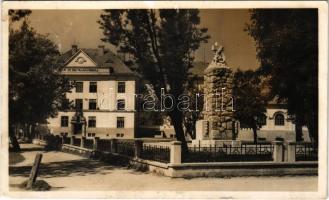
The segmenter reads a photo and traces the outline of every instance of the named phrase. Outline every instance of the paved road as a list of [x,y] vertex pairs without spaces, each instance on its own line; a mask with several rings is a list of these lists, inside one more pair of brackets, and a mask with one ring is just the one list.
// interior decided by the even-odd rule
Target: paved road
[[197,178],[189,179],[164,177],[148,173],[137,172],[130,169],[113,166],[97,161],[86,159],[79,156],[61,152],[44,152],[36,146],[32,145],[22,145],[24,149],[22,153],[10,153],[10,173],[9,182],[11,190],[19,190],[18,185],[28,178],[29,172],[35,156],[36,152],[43,152],[43,156],[39,179],[45,180],[52,186],[52,190],[69,191],[163,191],[315,191],[317,188],[317,176],[295,176],[273,177],[243,177],[221,178]]

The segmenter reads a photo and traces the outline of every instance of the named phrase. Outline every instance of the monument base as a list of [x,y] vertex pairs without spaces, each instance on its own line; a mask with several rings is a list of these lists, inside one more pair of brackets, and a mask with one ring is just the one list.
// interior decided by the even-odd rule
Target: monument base
[[193,147],[195,146],[208,147],[212,146],[212,147],[216,146],[217,147],[229,146],[233,147],[237,147],[241,146],[241,141],[239,140],[208,140],[202,139],[204,140],[192,140],[192,142],[191,146]]

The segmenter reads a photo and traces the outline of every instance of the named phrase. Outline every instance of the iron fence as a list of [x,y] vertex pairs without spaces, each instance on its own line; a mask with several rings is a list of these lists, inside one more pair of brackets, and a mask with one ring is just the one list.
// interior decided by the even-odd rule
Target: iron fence
[[119,154],[124,155],[130,157],[134,157],[135,153],[135,145],[133,140],[129,141],[119,141],[118,139],[117,143],[117,147],[116,152]]
[[295,153],[296,161],[314,161],[318,160],[318,149],[315,144],[309,143],[296,143],[295,149]]
[[270,144],[255,144],[251,145],[243,145],[235,147],[229,146],[220,146],[222,147],[215,146],[203,147],[199,146],[189,147],[189,152],[187,155],[183,155],[182,160],[184,162],[232,162],[255,161],[271,161],[273,160],[272,156],[274,147]]
[[97,150],[101,151],[110,152],[111,152],[111,140],[105,139],[101,139],[98,141]]
[[94,142],[93,139],[85,139],[84,143],[84,147],[88,149],[93,149]]
[[73,143],[74,146],[80,146],[81,144],[81,138],[74,138]]
[[140,158],[159,162],[168,163],[170,162],[170,148],[167,146],[146,145],[145,145],[143,145],[140,155]]

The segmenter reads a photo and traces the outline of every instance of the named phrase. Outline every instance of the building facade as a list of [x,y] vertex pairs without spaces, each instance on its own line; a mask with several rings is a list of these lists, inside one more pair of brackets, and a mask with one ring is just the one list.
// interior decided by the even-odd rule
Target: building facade
[[111,51],[100,46],[96,49],[80,49],[74,44],[71,49],[62,55],[61,59],[62,71],[62,75],[66,76],[73,83],[74,87],[70,92],[66,94],[66,98],[74,104],[74,108],[59,112],[55,118],[48,118],[48,128],[52,134],[59,135],[72,135],[89,137],[112,138],[135,138],[136,110],[136,99],[135,97],[137,85],[137,76]]
[[[294,141],[296,138],[295,128],[295,124],[292,117],[288,114],[285,103],[277,103],[276,98],[268,103],[265,114],[259,118],[259,122],[260,126],[257,132],[257,136],[260,138],[263,138],[269,141],[272,141],[278,138],[281,138],[287,141]],[[252,140],[253,136],[253,132],[251,128],[241,127],[238,130],[238,139],[243,140]],[[303,126],[302,128],[303,136],[304,141],[310,141],[309,133],[307,127]]]

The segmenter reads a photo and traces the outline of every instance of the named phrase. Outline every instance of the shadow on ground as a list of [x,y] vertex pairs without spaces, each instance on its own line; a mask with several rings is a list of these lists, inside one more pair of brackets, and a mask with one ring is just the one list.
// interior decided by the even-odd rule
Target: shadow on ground
[[17,152],[10,152],[9,155],[9,165],[13,165],[23,162],[25,159],[25,157],[21,154],[25,152],[38,151],[44,151],[44,147],[37,147],[23,148],[25,147],[21,148],[21,151]]
[[[72,160],[60,162],[41,163],[39,170],[39,177],[47,178],[58,177],[80,176],[84,176],[92,174],[99,174],[106,175],[112,172],[106,170],[111,170],[115,168],[102,162],[100,162],[95,160],[83,159],[81,160]],[[32,166],[9,166],[9,176],[23,176],[28,177]]]
[[20,152],[11,152],[9,155],[9,165],[13,165],[24,161],[25,160],[24,156],[22,156]]
[[26,148],[22,148],[20,152],[24,152],[37,151],[45,151],[44,147],[40,146],[42,147],[34,147]]

